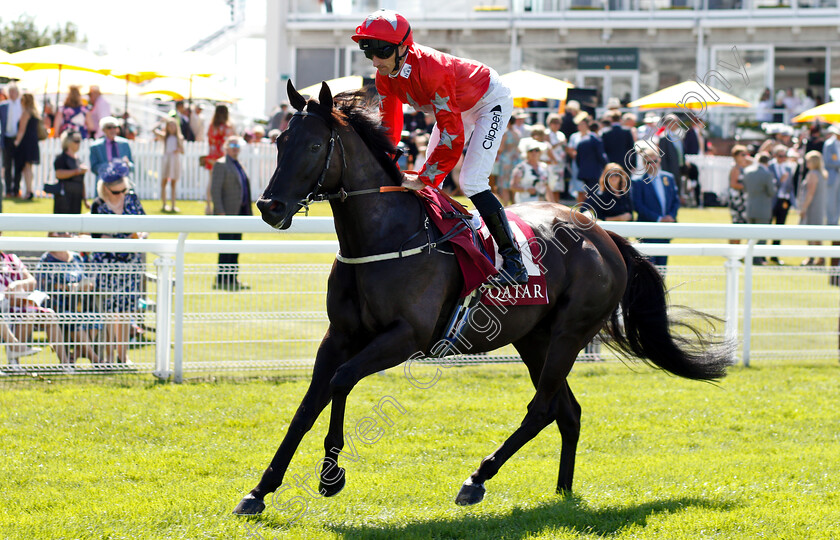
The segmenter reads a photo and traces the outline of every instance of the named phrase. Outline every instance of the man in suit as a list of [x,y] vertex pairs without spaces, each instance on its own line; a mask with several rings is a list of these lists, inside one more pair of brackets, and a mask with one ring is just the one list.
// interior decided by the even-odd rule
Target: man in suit
[[701,119],[692,115],[689,118],[692,124],[686,132],[684,139],[684,152],[686,155],[691,154],[703,154],[703,151],[705,142],[702,134],[703,124]]
[[0,188],[0,211],[2,211],[2,194],[4,193],[8,196],[17,196],[17,190],[15,186],[19,187],[23,168],[16,163],[16,149],[14,142],[17,135],[22,109],[19,90],[13,82],[7,88],[9,99],[0,103],[0,146],[2,146],[3,176],[0,180]]
[[830,135],[828,139],[824,142],[822,152],[824,161],[824,165],[828,175],[826,186],[827,209],[827,225],[837,225],[840,218],[840,140],[837,139],[840,134],[840,125],[834,124],[827,129]]
[[184,140],[191,142],[195,142],[196,138],[190,123],[190,113],[189,109],[183,100],[178,100],[175,104],[177,118],[178,118],[180,127]]
[[[770,224],[773,215],[774,203],[776,195],[776,180],[768,165],[770,161],[770,155],[764,152],[759,152],[756,156],[757,162],[745,168],[742,181],[746,198],[746,212],[747,222],[751,224]],[[753,259],[755,264],[765,264],[766,260],[762,257],[757,257]],[[765,240],[760,240],[758,244],[764,244]]]
[[[788,160],[787,155],[788,148],[780,144],[773,147],[773,159],[769,160],[767,167],[774,177],[774,183],[775,195],[773,199],[773,207],[771,221],[778,225],[784,225],[794,196],[792,172],[787,165]],[[777,264],[784,264],[776,257],[772,257],[768,260]],[[772,240],[773,245],[779,245],[781,240]]]
[[[631,187],[631,196],[637,215],[637,221],[671,223],[676,222],[677,213],[680,205],[678,187],[673,175],[661,169],[661,159],[658,151],[650,147],[646,147],[643,152],[643,158],[645,162],[645,174],[640,178],[632,180]],[[650,261],[657,266],[665,266],[667,262],[667,256],[653,256]],[[644,242],[653,243],[670,243],[670,238],[648,238]]]
[[119,121],[115,117],[107,116],[100,120],[100,128],[105,135],[94,142],[90,147],[90,169],[96,176],[99,180],[101,170],[105,168],[110,161],[121,160],[126,162],[133,173],[134,165],[130,146],[128,140],[122,137],[117,136],[117,132]]
[[622,166],[629,176],[631,165],[635,165],[635,159],[632,159],[634,146],[634,140],[632,132],[626,128],[621,123],[621,113],[618,111],[614,111],[608,114],[608,119],[611,124],[611,128],[602,130],[602,138],[606,154],[609,162],[616,163]]
[[[249,180],[242,166],[238,160],[241,148],[244,143],[239,136],[230,136],[224,144],[225,156],[216,161],[211,172],[211,193],[215,215],[252,215],[252,204]],[[238,253],[220,253],[218,259],[218,270],[213,288],[231,291],[237,291],[251,288],[238,280]],[[242,233],[219,233],[219,240],[242,240]]]

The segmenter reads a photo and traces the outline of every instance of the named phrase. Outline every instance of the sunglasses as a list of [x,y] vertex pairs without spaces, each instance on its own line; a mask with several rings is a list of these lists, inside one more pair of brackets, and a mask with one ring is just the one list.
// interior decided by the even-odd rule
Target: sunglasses
[[397,45],[392,44],[376,48],[371,48],[363,50],[364,54],[367,59],[373,59],[375,55],[375,57],[382,59],[389,59],[394,53],[397,48]]
[[108,125],[103,128],[104,130],[117,129],[117,126],[112,125]]
[[117,191],[109,189],[108,189],[110,192],[111,193],[115,195],[124,194],[128,189],[129,188],[124,188],[121,190],[117,190]]

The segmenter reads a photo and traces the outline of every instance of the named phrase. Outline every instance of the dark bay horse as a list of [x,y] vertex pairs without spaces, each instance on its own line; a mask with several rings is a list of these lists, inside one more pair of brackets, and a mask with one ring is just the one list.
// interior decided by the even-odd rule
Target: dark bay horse
[[[530,203],[511,207],[546,245],[541,257],[548,288],[549,304],[499,308],[492,315],[498,323],[491,333],[484,324],[468,325],[457,349],[461,355],[491,351],[510,343],[516,347],[536,389],[520,427],[469,476],[455,499],[459,505],[476,504],[484,498],[484,485],[516,451],[554,421],[559,428],[562,440],[557,492],[571,490],[581,411],[566,379],[580,350],[603,328],[611,337],[612,347],[684,378],[709,381],[724,377],[730,354],[696,334],[693,342],[673,332],[667,309],[664,283],[657,270],[622,237],[608,232],[563,206],[549,203]],[[425,248],[420,254],[357,264],[335,261],[328,281],[327,304],[329,327],[316,355],[311,383],[275,455],[256,487],[236,506],[235,514],[258,514],[265,508],[264,498],[279,488],[299,443],[331,400],[332,405],[319,488],[324,496],[336,495],[345,485],[345,470],[338,466],[338,456],[344,445],[343,427],[347,395],[362,378],[431,351],[453,312],[463,283],[458,265],[451,253]],[[364,102],[363,93],[333,95],[324,83],[318,99],[306,101],[288,82],[289,101],[297,111],[278,142],[277,168],[257,205],[265,221],[278,229],[288,229],[294,214],[314,200],[330,200],[342,258],[358,258],[413,249],[428,243],[424,229],[425,211],[416,195],[399,190],[401,175],[390,156],[395,150],[380,125],[377,111]]]

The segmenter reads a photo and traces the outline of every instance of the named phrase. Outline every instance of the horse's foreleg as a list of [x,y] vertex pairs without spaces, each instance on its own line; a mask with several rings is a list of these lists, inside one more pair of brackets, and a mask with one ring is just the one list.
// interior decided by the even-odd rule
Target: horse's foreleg
[[293,418],[283,440],[257,486],[243,498],[234,510],[234,514],[244,515],[259,514],[265,507],[265,496],[277,490],[282,484],[284,476],[294,454],[304,436],[312,427],[320,414],[329,402],[331,397],[331,389],[329,382],[335,373],[337,368],[346,359],[341,347],[328,333],[320,347],[316,359],[310,385]]
[[482,461],[481,465],[466,481],[457,495],[455,502],[460,505],[469,505],[482,501],[485,493],[484,483],[495,475],[508,459],[555,419],[560,408],[561,392],[565,392],[567,387],[565,381],[577,353],[581,347],[572,339],[554,339],[549,347],[547,358],[539,379],[535,396],[529,405],[528,410],[521,424],[507,440],[494,452]]
[[[409,358],[417,350],[412,344],[413,329],[406,322],[398,322],[386,332],[379,335],[374,339],[355,356],[339,367],[332,379],[331,384],[333,395],[329,430],[324,442],[325,456],[320,473],[320,493],[326,496],[336,495],[345,486],[345,470],[338,466],[338,458],[345,445],[344,432],[345,406],[347,397],[354,386],[363,378],[373,373],[398,365]],[[356,455],[355,444],[352,448],[352,455]]]

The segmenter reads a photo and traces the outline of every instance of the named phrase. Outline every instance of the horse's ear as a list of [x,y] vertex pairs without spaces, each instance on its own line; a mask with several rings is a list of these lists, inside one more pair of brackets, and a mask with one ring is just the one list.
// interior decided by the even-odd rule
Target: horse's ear
[[322,85],[319,96],[319,102],[322,108],[327,112],[331,111],[333,108],[333,99],[331,91],[329,87],[325,81],[322,81]]
[[298,111],[302,111],[306,104],[306,99],[298,93],[293,84],[291,79],[289,79],[287,85],[287,92],[291,105]]

